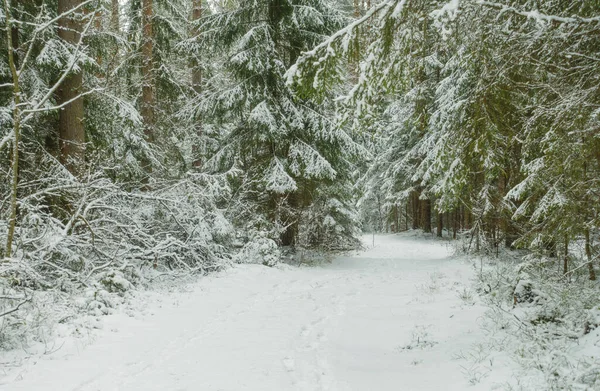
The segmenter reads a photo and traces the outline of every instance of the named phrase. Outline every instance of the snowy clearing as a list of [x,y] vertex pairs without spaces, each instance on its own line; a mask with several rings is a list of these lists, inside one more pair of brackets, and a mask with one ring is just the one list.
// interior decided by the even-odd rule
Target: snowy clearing
[[172,294],[147,306],[143,315],[130,316],[120,313],[103,318],[104,326],[87,346],[71,344],[44,356],[30,359],[23,366],[0,373],[0,384],[3,391],[29,390],[125,391],[182,390],[487,390],[504,387],[512,372],[503,355],[488,356],[477,365],[469,359],[486,341],[478,323],[486,310],[469,291],[472,268],[465,262],[450,256],[447,244],[408,235],[381,235],[375,237],[375,247],[353,256],[339,258],[325,266],[309,267],[242,265],[220,274],[201,279],[191,292]]

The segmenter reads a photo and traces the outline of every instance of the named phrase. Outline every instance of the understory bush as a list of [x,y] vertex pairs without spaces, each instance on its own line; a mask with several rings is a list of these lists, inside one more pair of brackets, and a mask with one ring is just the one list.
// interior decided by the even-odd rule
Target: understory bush
[[[231,263],[230,246],[234,231],[232,226],[224,217],[218,204],[219,199],[215,194],[226,195],[226,182],[219,177],[191,174],[179,179],[151,183],[143,190],[133,190],[108,178],[100,171],[78,180],[49,159],[41,162],[38,173],[46,173],[20,183],[19,215],[12,256],[0,264],[0,349],[13,347],[28,335],[33,338],[40,333],[32,319],[36,317],[47,319],[50,324],[59,322],[67,314],[81,312],[97,315],[109,313],[127,292],[144,286],[162,274],[185,273],[189,275],[206,273],[219,270]],[[6,241],[6,222],[0,224],[0,240]],[[45,305],[46,301],[53,301],[66,308]]]
[[260,233],[255,237],[250,239],[233,258],[236,263],[258,263],[267,266],[275,266],[280,260],[280,251],[276,242],[265,235]]
[[[491,349],[506,351],[522,367],[513,383],[506,385],[508,389],[529,390],[565,390],[596,389],[600,387],[600,306],[600,288],[597,281],[588,281],[587,269],[574,267],[573,272],[566,275],[561,272],[562,260],[535,254],[526,255],[509,252],[491,260],[479,270],[476,287],[483,300],[490,308],[483,323],[490,336]],[[571,254],[571,261],[575,264],[576,254]]]

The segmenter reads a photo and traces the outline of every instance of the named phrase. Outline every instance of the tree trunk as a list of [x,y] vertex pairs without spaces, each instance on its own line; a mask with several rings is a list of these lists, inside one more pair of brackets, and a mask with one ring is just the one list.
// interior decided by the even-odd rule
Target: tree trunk
[[422,211],[421,215],[422,217],[422,223],[423,231],[426,233],[430,233],[432,232],[431,221],[431,202],[430,198],[422,201]]
[[287,206],[288,207],[284,206],[284,213],[281,217],[282,222],[286,225],[285,231],[280,235],[280,241],[282,246],[288,246],[295,247],[299,231],[299,227],[298,220],[296,213],[299,205],[299,192],[292,192],[287,197]]
[[585,229],[585,250],[588,264],[589,278],[590,280],[595,281],[596,279],[596,275],[593,263],[593,262],[590,239],[590,233],[589,229]]
[[[77,70],[68,75],[57,90],[57,103],[61,105],[67,103],[59,112],[59,131],[60,161],[72,174],[77,175],[81,173],[85,157],[85,139],[83,99],[79,96],[82,92],[83,74],[81,70]],[[81,26],[79,12],[73,12],[59,19],[58,23],[59,27],[58,34],[69,46],[76,46],[80,40]],[[58,14],[65,13],[81,4],[81,0],[58,0]]]
[[563,264],[563,274],[567,275],[566,274],[568,273],[568,269],[569,245],[569,239],[567,235],[565,235],[565,246]]
[[113,33],[119,33],[120,29],[120,25],[119,14],[120,14],[119,7],[119,0],[111,0],[111,11],[110,28]]
[[19,30],[18,26],[13,26],[11,29],[11,34],[13,53],[13,58],[14,64],[17,69],[19,68],[19,56],[18,52],[19,44]]
[[[196,119],[195,128],[197,139],[193,146],[193,152],[194,160],[192,164],[194,167],[198,167],[202,166],[203,156],[202,146],[200,142],[202,135],[202,118]],[[190,65],[191,67],[192,87],[197,96],[201,93],[202,75],[202,70],[198,61],[195,57],[193,57]],[[202,16],[202,0],[193,0],[192,19],[192,23],[199,21]],[[191,31],[192,36],[196,36],[201,32],[195,23]]]
[[437,226],[436,233],[437,237],[443,237],[443,213],[438,213],[437,218]]
[[457,209],[452,213],[453,219],[453,239],[457,239],[458,224],[459,216],[459,209]]
[[144,125],[144,132],[147,141],[154,142],[155,138],[154,130],[155,118],[154,79],[153,46],[154,42],[153,25],[153,0],[142,0],[142,23],[143,33],[142,56],[142,91],[141,114]]
[[[596,274],[594,268],[591,248],[590,237],[590,232],[589,228],[586,228],[584,233],[585,235],[585,249],[588,266],[589,278],[590,280],[595,281],[596,279]],[[583,166],[584,172],[584,180],[587,180],[587,173],[588,169],[587,162],[584,162]],[[587,194],[585,196],[585,203],[588,204],[589,200]],[[585,144],[585,139],[584,142]]]
[[471,216],[466,206],[463,206],[463,212],[464,226],[464,230],[470,230],[471,226],[470,222],[470,218]]
[[15,55],[15,44],[12,40],[14,31],[11,26],[10,4],[8,0],[4,0],[4,4],[6,12],[5,16],[8,57],[8,63],[12,77],[13,89],[13,139],[11,167],[10,209],[9,213],[8,228],[5,250],[3,255],[7,258],[11,257],[12,253],[12,245],[14,238],[17,214],[17,194],[19,178],[19,158],[20,128],[21,113],[20,112],[20,98],[21,94],[19,80],[19,75],[17,69]]
[[417,229],[419,228],[420,220],[420,205],[419,194],[417,191],[413,191],[412,196],[412,229]]

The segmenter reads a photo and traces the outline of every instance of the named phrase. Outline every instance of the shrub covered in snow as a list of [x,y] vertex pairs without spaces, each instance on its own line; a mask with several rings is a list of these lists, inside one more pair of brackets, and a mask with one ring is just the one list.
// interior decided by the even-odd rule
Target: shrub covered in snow
[[539,389],[535,384],[545,384],[544,389],[597,389],[600,385],[600,324],[598,315],[600,311],[600,291],[596,282],[587,280],[587,270],[581,269],[569,277],[556,272],[560,265],[559,260],[529,255],[523,261],[517,257],[495,260],[480,272],[477,286],[479,292],[490,307],[484,326],[489,332],[493,349],[507,350],[522,368],[518,376],[522,389]]
[[[216,193],[226,195],[225,184],[218,178],[197,175],[174,181],[153,184],[152,189],[141,191],[128,191],[99,173],[80,180],[66,174],[51,161],[42,162],[40,169],[46,169],[53,174],[22,193],[20,203],[21,218],[15,233],[15,243],[13,255],[0,265],[0,286],[0,315],[19,306],[19,298],[32,298],[33,303],[46,296],[42,291],[57,291],[62,293],[56,298],[65,306],[82,309],[97,314],[106,314],[114,305],[115,295],[120,295],[151,280],[154,276],[179,270],[192,274],[218,270],[229,264],[229,246],[234,231],[219,209]],[[15,311],[0,317],[0,340],[10,340],[32,329],[24,317],[36,310],[29,301]],[[72,297],[78,297],[82,292],[89,298],[84,306],[73,306]],[[37,307],[42,317],[55,318],[53,314],[45,313],[46,307]]]
[[358,239],[360,232],[359,228],[360,226],[358,214],[353,206],[349,202],[335,198],[324,198],[316,198],[312,205],[304,210],[300,218],[300,234],[298,240],[298,246],[302,248],[325,251],[341,251],[355,249],[360,247],[360,242]]
[[234,261],[238,263],[259,263],[268,266],[273,266],[279,262],[280,258],[280,251],[275,241],[264,236],[259,236],[248,241],[234,257]]

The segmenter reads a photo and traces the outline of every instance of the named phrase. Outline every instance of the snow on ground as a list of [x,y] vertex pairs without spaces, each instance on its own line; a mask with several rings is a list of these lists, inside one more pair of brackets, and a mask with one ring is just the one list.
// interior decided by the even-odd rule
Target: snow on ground
[[485,309],[469,291],[472,268],[464,261],[451,257],[445,243],[406,235],[381,235],[375,237],[375,247],[361,253],[336,259],[331,264],[315,267],[241,265],[222,273],[199,280],[191,292],[173,294],[149,305],[144,315],[132,316],[122,313],[104,317],[104,326],[87,346],[72,344],[0,375],[0,388],[4,391],[28,390],[121,391],[298,390],[314,391],[321,390],[488,390],[502,387],[512,374],[502,356],[469,361],[485,342],[485,335],[478,325]]

